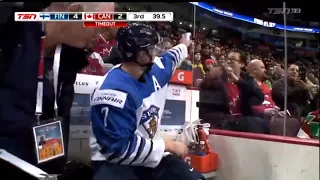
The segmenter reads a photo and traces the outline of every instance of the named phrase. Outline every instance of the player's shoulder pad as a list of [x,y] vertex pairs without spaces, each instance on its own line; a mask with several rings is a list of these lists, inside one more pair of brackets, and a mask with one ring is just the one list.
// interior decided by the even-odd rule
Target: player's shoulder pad
[[124,106],[127,99],[128,95],[126,92],[118,91],[120,90],[107,89],[103,89],[101,90],[96,90],[93,95],[92,97],[91,104],[92,106],[97,105],[110,105],[119,108],[123,109]]

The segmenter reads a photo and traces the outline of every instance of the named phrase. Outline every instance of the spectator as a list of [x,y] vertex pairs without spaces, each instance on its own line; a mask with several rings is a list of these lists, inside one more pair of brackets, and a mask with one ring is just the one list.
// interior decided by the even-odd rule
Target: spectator
[[304,108],[307,106],[309,97],[309,92],[306,85],[301,79],[299,75],[299,67],[295,64],[290,64],[288,67],[288,77],[283,77],[283,78],[279,80],[274,82],[272,88],[272,98],[275,102],[277,106],[279,106],[281,110],[284,110],[284,101],[285,89],[284,78],[288,78],[287,96],[288,104],[288,109],[292,115],[293,113],[295,117],[300,117],[306,115],[305,112]]
[[206,61],[205,59],[205,70],[208,71],[209,71],[209,69],[213,67],[215,65],[215,61],[211,59],[207,59]]
[[189,55],[193,55],[195,51],[195,43],[194,42],[190,45],[189,50]]
[[218,60],[219,65],[220,64],[223,64],[225,60],[225,56],[223,55],[221,55]]
[[162,47],[164,51],[166,51],[172,48],[173,46],[173,45],[172,41],[168,38],[164,38],[162,44],[163,47]]
[[200,85],[199,102],[197,105],[199,108],[199,118],[206,122],[210,123],[212,128],[226,129],[230,129],[229,123],[230,123],[231,116],[228,102],[229,102],[225,86],[225,82],[222,77],[223,73],[223,66],[215,66],[208,69],[207,75],[203,79]]
[[106,32],[104,33],[99,35],[97,39],[98,39],[97,42],[99,43],[96,43],[93,49],[94,52],[98,53],[101,57],[102,58],[110,55],[110,53],[113,47],[116,46],[117,43],[115,39],[107,40],[105,39],[111,39],[109,38],[113,36],[110,35],[110,32]]
[[266,75],[271,76],[269,77],[273,77],[275,72],[274,70],[274,66],[271,65],[270,64],[266,70]]
[[[252,77],[245,73],[241,73],[243,75],[240,75],[240,71],[241,66],[240,59],[233,59],[229,61],[229,65],[226,65],[225,72],[228,78],[227,82],[223,80],[223,76],[219,77],[220,73],[214,73],[216,80],[214,81],[209,79],[213,76],[210,74],[208,78],[207,76],[200,86],[202,90],[206,90],[204,93],[200,92],[202,94],[211,94],[207,93],[209,88],[212,95],[205,95],[207,98],[203,98],[200,94],[200,98],[204,99],[210,102],[213,107],[218,110],[220,114],[224,114],[222,118],[214,119],[209,119],[207,115],[201,112],[205,119],[205,121],[210,123],[215,127],[220,127],[237,131],[251,132],[262,133],[268,133],[268,127],[267,123],[264,119],[254,116],[253,113],[252,106],[261,104],[263,101],[263,95],[259,89],[256,85]],[[238,52],[232,52],[234,56],[229,55],[229,57],[239,58]],[[207,109],[207,113],[216,113],[217,110]],[[222,100],[223,96],[227,98],[227,102]],[[208,105],[204,105],[203,108],[208,108]],[[226,104],[224,103],[228,103],[226,111]],[[200,100],[200,107],[202,102]],[[221,115],[217,116],[221,118]]]
[[203,60],[207,59],[211,59],[212,58],[211,55],[211,50],[213,49],[210,49],[210,45],[208,44],[203,44],[201,49],[202,59]]
[[212,54],[213,54],[212,57],[213,55],[213,60],[215,60],[215,61],[219,59],[221,55],[221,48],[217,46],[213,48],[215,49],[214,50]]
[[195,51],[198,52],[200,52],[202,48],[201,49],[201,44],[197,44],[195,47]]
[[265,72],[265,68],[264,63],[260,60],[255,59],[255,60],[250,61],[247,67],[247,70],[254,79],[260,88],[260,89],[264,95],[264,101],[261,105],[255,106],[253,108],[255,112],[255,113],[260,114],[260,117],[268,116],[270,117],[279,114],[279,108],[277,107],[272,99],[271,94],[271,88],[264,82]]
[[267,133],[268,131],[267,125],[264,119],[255,116],[251,106],[260,105],[264,100],[264,96],[257,85],[252,77],[247,73],[241,71],[245,65],[244,60],[246,58],[241,51],[236,50],[228,52],[227,57],[233,58],[228,60],[229,64],[226,68],[226,72],[228,76],[227,90],[228,92],[230,111],[236,118],[239,117],[238,123],[232,128],[240,131],[244,131],[260,133]]
[[246,70],[245,69],[247,60],[246,56],[242,51],[238,50],[229,50],[227,53],[227,63],[232,64],[233,68],[235,72],[234,72],[237,77],[240,77],[241,72]]
[[291,118],[289,113],[287,117],[287,122],[288,123],[284,124],[284,119],[283,117],[285,112],[279,110],[281,109],[277,107],[272,99],[271,94],[271,88],[266,84],[264,80],[264,76],[265,68],[263,62],[260,60],[253,60],[248,63],[247,69],[250,74],[255,80],[260,87],[261,90],[264,94],[264,101],[261,105],[257,106],[253,106],[254,114],[259,117],[263,118],[268,121],[270,126],[269,130],[270,134],[277,135],[283,135],[284,131],[283,130],[283,126],[286,126],[286,136],[290,136],[294,137],[297,135],[298,131],[300,128],[300,123],[298,119],[293,117],[292,116]]
[[318,93],[319,89],[318,85],[309,80],[309,79],[306,75],[304,76],[303,76],[302,80],[304,81],[309,91],[310,97],[311,101],[312,100],[314,96]]
[[121,62],[118,57],[120,57],[120,55],[118,51],[117,47],[112,47],[114,48],[111,48],[109,56],[105,56],[103,59],[104,64],[105,63],[108,63],[114,65],[120,64]]
[[203,64],[201,60],[202,58],[202,57],[200,52],[196,52],[194,56],[194,62],[192,66],[193,68],[193,78],[194,80],[201,79],[204,77],[205,73],[205,69]]
[[284,69],[278,64],[276,64],[273,69],[274,69],[274,73],[272,77],[273,81],[281,79],[284,77]]
[[95,75],[102,76],[106,73],[105,72],[103,69],[101,63],[98,61],[99,60],[94,58],[88,57],[88,61],[89,65],[82,69],[81,73],[91,75]]
[[[105,56],[103,59],[104,64],[105,63],[108,63],[114,65],[120,64],[121,62],[120,53],[119,53],[117,45],[113,45],[110,51],[110,52],[109,56]],[[121,34],[124,29],[125,28],[119,28],[119,29],[116,34],[116,38],[117,40],[120,34]]]

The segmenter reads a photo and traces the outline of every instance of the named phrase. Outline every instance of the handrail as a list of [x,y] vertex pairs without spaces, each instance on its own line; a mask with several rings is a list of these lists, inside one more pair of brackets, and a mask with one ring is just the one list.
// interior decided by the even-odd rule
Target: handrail
[[279,136],[273,135],[259,134],[253,133],[239,132],[223,130],[215,129],[210,129],[209,133],[212,134],[224,136],[227,136],[241,138],[252,139],[265,141],[280,142],[290,144],[296,144],[300,145],[311,146],[320,147],[320,141],[315,139],[305,139],[294,137]]

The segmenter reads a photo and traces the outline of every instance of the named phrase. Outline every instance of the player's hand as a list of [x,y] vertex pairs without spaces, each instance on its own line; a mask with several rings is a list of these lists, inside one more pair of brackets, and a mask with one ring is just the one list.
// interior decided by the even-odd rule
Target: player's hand
[[186,156],[188,152],[188,148],[184,143],[176,141],[174,141],[173,146],[174,148],[172,153],[173,153],[182,159],[186,157],[184,156]]
[[192,43],[193,41],[189,38],[191,37],[187,37],[187,33],[186,33],[184,34],[183,34],[180,40],[180,43],[183,44],[185,44],[188,48]]
[[165,141],[166,151],[167,151],[176,155],[181,158],[183,158],[187,155],[188,151],[188,147],[183,143],[182,142],[174,141],[166,139],[167,140],[163,140]]

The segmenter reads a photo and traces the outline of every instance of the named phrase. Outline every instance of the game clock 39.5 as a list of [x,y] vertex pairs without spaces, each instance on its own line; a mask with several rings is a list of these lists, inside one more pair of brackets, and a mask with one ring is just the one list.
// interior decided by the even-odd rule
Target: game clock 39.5
[[162,14],[157,13],[153,14],[153,19],[166,19],[166,14]]

